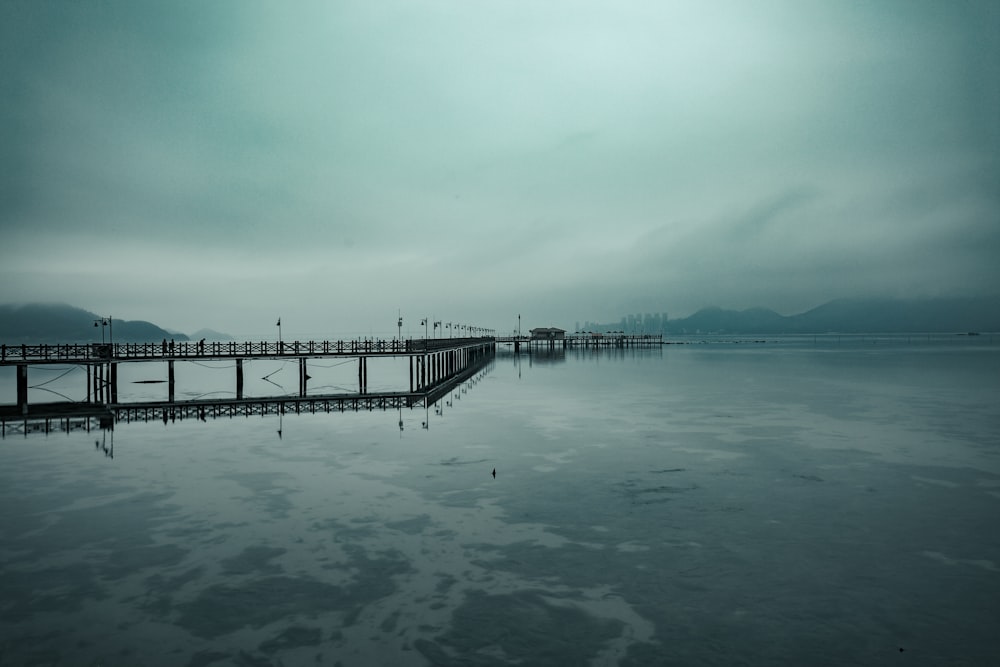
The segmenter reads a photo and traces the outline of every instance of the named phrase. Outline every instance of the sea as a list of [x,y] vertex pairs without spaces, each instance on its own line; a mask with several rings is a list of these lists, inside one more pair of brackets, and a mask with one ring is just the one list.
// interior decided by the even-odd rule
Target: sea
[[[682,337],[653,348],[498,350],[493,360],[430,407],[122,422],[110,429],[6,433],[0,441],[0,665],[170,666],[567,665],[1000,665],[1000,336],[912,336]],[[177,399],[235,396],[232,362],[177,362]],[[80,368],[31,366],[29,401],[85,400],[86,380]],[[120,402],[166,399],[164,364],[120,364]],[[283,395],[298,391],[295,363],[255,360],[246,366],[248,396]],[[356,389],[357,361],[310,360],[310,393]],[[408,385],[404,359],[370,367],[369,392]],[[14,403],[14,373],[0,368],[0,403]]]

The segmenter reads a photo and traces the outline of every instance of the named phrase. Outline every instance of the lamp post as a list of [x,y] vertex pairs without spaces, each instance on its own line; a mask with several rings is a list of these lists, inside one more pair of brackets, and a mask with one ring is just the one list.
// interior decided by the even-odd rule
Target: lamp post
[[401,316],[401,311],[398,311],[398,319],[397,323],[398,331],[398,339],[401,340],[401,329],[403,322],[403,320]]
[[428,323],[428,319],[429,318],[425,317],[421,319],[421,323],[425,328],[425,340],[427,339],[428,335],[427,329]]
[[113,321],[111,316],[106,317],[102,317],[94,320],[94,328],[100,326],[102,337],[102,344],[105,344],[104,327],[109,327],[109,334],[110,342],[113,343]]
[[276,325],[278,329],[278,340],[279,346],[280,348],[281,340],[281,319],[279,315]]

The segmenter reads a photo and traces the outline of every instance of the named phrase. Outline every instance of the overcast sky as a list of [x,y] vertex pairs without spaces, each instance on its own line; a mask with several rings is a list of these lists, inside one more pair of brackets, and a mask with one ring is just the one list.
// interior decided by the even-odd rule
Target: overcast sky
[[734,308],[768,306],[788,315],[843,296],[938,296],[1000,293],[1000,2],[959,0],[603,2],[570,1],[148,2],[0,2],[0,302],[58,301],[126,319],[142,319],[189,332],[203,326],[243,335],[272,335],[280,314],[286,338],[346,332],[394,332],[397,309],[412,334],[423,316],[509,330],[521,312],[525,327],[616,320],[627,312],[668,312],[678,318],[708,304]]

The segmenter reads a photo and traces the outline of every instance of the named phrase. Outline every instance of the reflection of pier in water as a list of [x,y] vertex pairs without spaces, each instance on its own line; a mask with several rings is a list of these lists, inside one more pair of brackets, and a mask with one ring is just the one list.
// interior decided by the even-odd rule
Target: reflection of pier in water
[[[161,422],[167,424],[183,421],[245,417],[259,417],[343,412],[382,411],[435,407],[435,414],[443,415],[443,405],[452,406],[453,392],[465,393],[467,385],[474,385],[493,368],[492,356],[435,386],[432,390],[420,393],[398,392],[329,395],[260,397],[249,399],[209,399],[168,402],[138,402],[123,404],[67,403],[32,404],[30,415],[15,415],[0,409],[0,436],[64,433],[98,430],[113,430],[116,424],[139,422]],[[426,429],[429,425],[426,417],[421,426]]]

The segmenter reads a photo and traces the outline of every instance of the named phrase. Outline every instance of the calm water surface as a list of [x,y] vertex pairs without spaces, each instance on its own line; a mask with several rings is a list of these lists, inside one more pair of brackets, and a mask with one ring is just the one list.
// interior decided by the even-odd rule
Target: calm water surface
[[[1000,647],[1000,345],[876,343],[812,344],[666,345],[662,350],[498,357],[489,371],[430,409],[117,425],[115,431],[7,437],[0,444],[0,665],[767,665],[996,665]],[[230,369],[177,370],[199,378],[186,394],[231,391]],[[166,388],[137,383],[131,390],[138,399]],[[80,393],[85,384],[63,378],[62,392]]]

